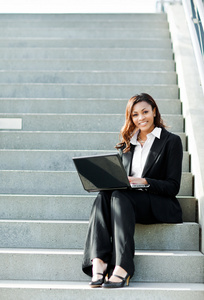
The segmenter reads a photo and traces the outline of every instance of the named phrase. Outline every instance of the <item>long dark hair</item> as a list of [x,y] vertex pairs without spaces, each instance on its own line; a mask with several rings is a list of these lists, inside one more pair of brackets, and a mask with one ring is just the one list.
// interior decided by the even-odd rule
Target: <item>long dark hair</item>
[[160,113],[157,105],[155,101],[150,95],[145,93],[141,93],[140,95],[136,95],[130,98],[127,104],[126,109],[125,118],[125,123],[120,132],[120,138],[121,142],[116,145],[117,149],[121,148],[125,146],[123,150],[124,154],[130,150],[130,140],[131,138],[134,134],[137,128],[133,122],[132,117],[132,112],[134,105],[140,102],[144,101],[151,105],[153,111],[154,107],[156,116],[154,118],[154,123],[155,127],[165,128],[165,126]]

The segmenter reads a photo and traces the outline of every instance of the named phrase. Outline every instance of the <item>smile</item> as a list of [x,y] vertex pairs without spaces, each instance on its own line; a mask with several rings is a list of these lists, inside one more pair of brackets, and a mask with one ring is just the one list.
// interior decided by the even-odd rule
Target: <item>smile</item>
[[147,124],[147,120],[146,122],[142,122],[138,124],[142,126],[143,126]]

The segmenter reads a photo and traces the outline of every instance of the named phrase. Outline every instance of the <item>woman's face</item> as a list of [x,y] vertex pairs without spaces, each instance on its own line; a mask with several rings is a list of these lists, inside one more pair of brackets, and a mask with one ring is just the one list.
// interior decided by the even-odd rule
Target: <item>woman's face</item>
[[152,109],[152,106],[146,102],[144,101],[140,102],[139,102],[133,106],[132,113],[132,120],[135,125],[140,131],[145,133],[147,134],[151,132],[154,128],[155,127],[154,122],[154,118],[156,115],[156,108]]

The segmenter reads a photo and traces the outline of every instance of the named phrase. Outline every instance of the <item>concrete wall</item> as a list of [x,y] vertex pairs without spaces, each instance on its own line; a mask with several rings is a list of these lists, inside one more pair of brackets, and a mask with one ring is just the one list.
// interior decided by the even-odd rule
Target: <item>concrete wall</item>
[[184,11],[183,6],[179,5],[173,5],[168,7],[168,18],[175,57],[176,65],[176,69],[178,76],[178,83],[180,90],[180,97],[183,104],[183,114],[185,118],[185,127],[188,138],[188,145],[191,156],[191,166],[195,179],[195,195],[199,202],[199,222],[201,229],[201,251],[204,252],[204,127],[204,97],[200,83],[200,80],[197,66],[193,48]]

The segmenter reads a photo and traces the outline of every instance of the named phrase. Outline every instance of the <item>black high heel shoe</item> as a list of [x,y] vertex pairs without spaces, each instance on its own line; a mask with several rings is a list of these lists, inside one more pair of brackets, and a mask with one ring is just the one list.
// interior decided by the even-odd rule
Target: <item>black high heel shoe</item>
[[92,288],[101,287],[105,280],[105,279],[107,272],[106,270],[104,273],[95,273],[98,275],[102,275],[102,278],[99,279],[95,281],[91,281],[89,284],[90,287]]
[[124,278],[118,275],[111,275],[119,278],[123,281],[118,282],[114,282],[108,281],[102,284],[102,287],[105,288],[120,288],[124,286],[126,282],[127,287],[129,284],[130,276],[128,273]]

